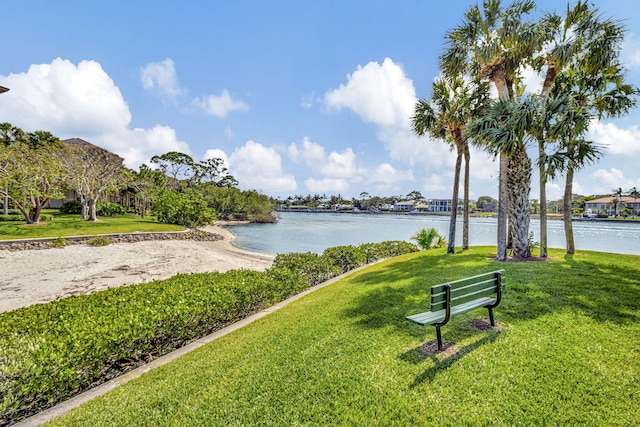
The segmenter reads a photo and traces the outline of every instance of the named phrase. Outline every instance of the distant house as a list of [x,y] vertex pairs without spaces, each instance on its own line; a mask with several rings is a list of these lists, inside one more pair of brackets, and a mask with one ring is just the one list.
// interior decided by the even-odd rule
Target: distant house
[[[609,216],[616,216],[616,206],[614,202],[615,197],[609,196],[592,200],[585,202],[584,210],[585,214],[605,214]],[[629,196],[623,196],[618,199],[618,214],[622,214],[622,209],[627,208],[631,209],[633,215],[638,215],[640,212],[640,199],[635,199]]]
[[431,212],[451,212],[451,199],[433,199],[429,201],[428,211]]
[[416,201],[412,200],[408,201],[394,202],[394,209],[395,211],[404,212],[412,212],[416,207]]

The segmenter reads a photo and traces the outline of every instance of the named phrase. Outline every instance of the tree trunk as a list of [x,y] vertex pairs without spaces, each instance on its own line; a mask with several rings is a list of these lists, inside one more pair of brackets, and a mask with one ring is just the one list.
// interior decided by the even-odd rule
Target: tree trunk
[[[546,166],[540,163],[539,168],[539,176],[540,218],[540,258],[546,258],[547,256],[547,213],[546,186],[547,181],[546,170]],[[539,157],[540,159],[544,154],[544,141],[538,141]]]
[[513,153],[509,162],[508,185],[509,215],[509,220],[512,230],[514,258],[519,259],[531,258],[531,254],[529,240],[529,229],[530,221],[529,202],[531,175],[532,169],[531,161],[523,145]]
[[452,201],[450,221],[449,234],[449,240],[447,249],[447,253],[452,254],[455,252],[455,242],[456,232],[457,212],[458,199],[459,183],[460,173],[462,158],[462,152],[458,149],[455,168]]
[[[507,179],[507,173],[509,161],[509,156],[503,153],[500,154],[499,179],[499,190],[497,233],[497,250],[496,259],[500,261],[505,261],[507,257],[507,237],[508,233],[507,224],[508,220]],[[511,91],[506,79],[502,63],[498,70],[493,70],[489,78],[495,85],[500,99],[506,100],[511,99]]]
[[88,221],[97,221],[96,208],[96,200],[94,199],[89,199],[89,206]]
[[469,190],[470,168],[470,155],[469,148],[468,144],[465,144],[464,149],[465,172],[464,173],[464,186],[463,219],[463,233],[462,250],[469,250]]
[[572,226],[572,184],[574,172],[573,168],[569,167],[567,170],[563,206],[563,218],[566,243],[566,254],[575,254],[575,249],[574,238]]
[[509,160],[509,156],[505,154],[500,154],[499,187],[498,213],[497,224],[497,250],[496,259],[500,261],[505,261],[507,257],[507,186],[507,173]]

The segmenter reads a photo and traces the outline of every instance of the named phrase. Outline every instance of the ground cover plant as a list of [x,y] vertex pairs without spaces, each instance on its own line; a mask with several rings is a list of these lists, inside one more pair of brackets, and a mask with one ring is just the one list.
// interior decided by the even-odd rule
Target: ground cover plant
[[134,215],[125,215],[117,217],[100,217],[98,222],[83,221],[77,214],[61,214],[54,210],[47,210],[43,216],[43,222],[39,225],[27,225],[23,222],[6,222],[0,221],[0,240],[23,239],[65,236],[74,236],[117,233],[138,232],[163,232],[184,230],[184,227],[178,225],[158,223],[153,217],[142,217]]
[[224,273],[180,274],[169,279],[125,287],[114,288],[87,295],[71,297],[0,314],[0,425],[28,416],[177,348],[302,291],[312,285],[335,276],[341,272],[338,264],[342,265],[356,253],[363,263],[418,250],[416,246],[403,242],[384,242],[359,246],[336,247],[332,257],[319,257],[313,268],[302,273],[297,267],[297,261],[306,258],[295,254],[279,255],[273,266],[266,271],[234,270]]
[[[637,256],[584,252],[568,257],[552,249],[546,262],[499,263],[491,260],[495,248],[473,248],[465,252],[446,256],[443,249],[418,252],[383,261],[310,294],[244,328],[211,343],[104,395],[54,421],[51,425],[319,425],[637,425],[640,421],[640,277]],[[442,353],[424,352],[424,345],[434,340],[434,329],[411,324],[403,317],[425,310],[430,285],[500,268],[507,270],[507,290],[496,312],[497,330],[476,327],[487,313],[477,310],[455,317],[443,330],[443,338],[454,345]]]

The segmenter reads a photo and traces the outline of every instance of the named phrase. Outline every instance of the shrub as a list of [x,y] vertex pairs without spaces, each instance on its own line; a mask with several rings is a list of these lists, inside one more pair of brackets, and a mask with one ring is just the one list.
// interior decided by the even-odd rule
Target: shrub
[[440,248],[445,247],[447,243],[444,237],[438,233],[438,232],[433,226],[427,230],[425,229],[421,229],[412,236],[411,239],[417,242],[418,246],[423,250],[427,250],[433,248]]
[[372,243],[367,243],[359,245],[358,247],[366,256],[366,263],[371,263],[383,259],[418,251],[418,247],[411,243],[404,241],[384,241],[386,242]]
[[345,246],[340,246],[328,248],[323,252],[322,256],[330,260],[330,262],[334,265],[343,273],[359,267],[367,263],[367,256],[364,251],[352,245]]
[[57,237],[51,241],[51,246],[55,248],[61,248],[65,247],[68,243],[63,237]]
[[193,228],[203,225],[212,223],[216,218],[215,213],[200,196],[194,193],[180,193],[173,191],[164,191],[158,197],[153,205],[153,209],[159,222],[165,223],[182,225],[186,227]]
[[99,216],[106,216],[115,217],[124,215],[126,212],[126,210],[121,204],[113,202],[97,202],[96,205],[96,214]]
[[76,200],[71,200],[73,201],[69,201],[62,204],[59,210],[61,214],[81,214],[82,210],[82,205],[80,201]]
[[0,215],[0,221],[8,221],[6,222],[12,221],[16,221],[16,222],[20,221],[24,221],[25,219],[24,215],[20,214],[10,214],[8,215]]
[[106,236],[96,236],[91,238],[86,241],[86,244],[93,246],[106,246],[113,243],[112,239]]
[[292,272],[304,278],[310,286],[316,285],[340,274],[339,268],[332,263],[330,259],[311,252],[301,253],[278,254],[274,260],[272,268],[281,268]]

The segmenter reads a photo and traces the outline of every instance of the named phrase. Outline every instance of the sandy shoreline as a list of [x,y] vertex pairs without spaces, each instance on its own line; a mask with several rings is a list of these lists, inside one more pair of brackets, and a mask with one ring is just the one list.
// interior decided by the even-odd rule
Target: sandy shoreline
[[43,303],[62,297],[83,294],[112,287],[132,284],[167,278],[179,273],[221,271],[244,268],[261,271],[272,265],[273,257],[262,253],[246,251],[232,245],[233,233],[220,226],[210,226],[204,230],[224,236],[224,240],[209,242],[182,240],[147,241],[134,243],[121,243],[100,247],[76,245],[53,249],[16,251],[0,250],[0,312],[9,311],[34,304]]

